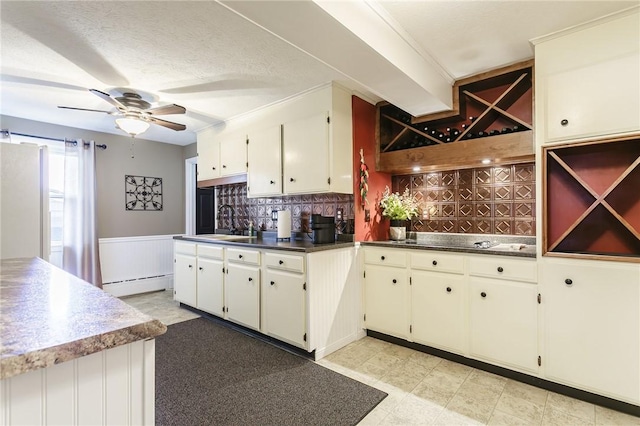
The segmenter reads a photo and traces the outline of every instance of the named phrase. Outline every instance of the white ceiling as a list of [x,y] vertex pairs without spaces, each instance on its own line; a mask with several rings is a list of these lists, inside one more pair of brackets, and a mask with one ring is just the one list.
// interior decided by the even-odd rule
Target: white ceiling
[[89,92],[90,87],[118,96],[126,88],[133,89],[155,106],[173,103],[186,107],[187,115],[167,115],[160,118],[186,124],[187,131],[178,132],[154,125],[140,138],[182,145],[195,142],[195,131],[273,103],[334,79],[372,103],[385,99],[416,115],[449,108],[453,80],[533,57],[529,40],[638,5],[640,1],[448,1],[237,1],[209,2],[176,1],[158,2],[82,1],[0,2],[1,32],[1,85],[0,114],[121,135],[114,125],[114,116],[99,113],[58,109],[57,105],[104,110],[114,109],[108,103]]

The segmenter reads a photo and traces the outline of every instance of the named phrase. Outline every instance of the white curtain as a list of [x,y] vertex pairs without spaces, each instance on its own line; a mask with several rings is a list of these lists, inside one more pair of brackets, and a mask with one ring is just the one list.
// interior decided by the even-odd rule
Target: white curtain
[[64,203],[63,214],[64,218],[63,235],[63,269],[102,289],[102,282],[99,259],[97,229],[97,222],[96,201],[97,197],[96,186],[96,145],[94,141],[79,140],[65,143],[65,172]]

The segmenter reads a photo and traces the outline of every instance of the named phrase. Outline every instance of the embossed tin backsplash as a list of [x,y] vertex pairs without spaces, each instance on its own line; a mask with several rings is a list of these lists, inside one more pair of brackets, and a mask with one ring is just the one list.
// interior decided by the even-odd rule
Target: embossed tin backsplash
[[[267,230],[276,229],[277,222],[272,221],[272,211],[285,210],[290,210],[292,219],[292,231],[310,232],[309,223],[311,214],[335,217],[337,209],[341,208],[343,212],[343,221],[337,224],[337,230],[342,233],[348,232],[348,222],[354,218],[354,196],[349,194],[330,194],[298,195],[264,198],[247,198],[247,183],[220,185],[217,190],[217,206],[228,204],[235,209],[235,225],[241,229],[248,229],[249,221],[253,221],[254,226],[258,229],[263,226]],[[225,214],[218,217],[218,228],[229,228],[229,217]]]
[[521,164],[396,176],[392,177],[392,191],[403,193],[407,188],[420,199],[423,214],[411,221],[410,230],[420,232],[495,234],[535,236],[535,163]]

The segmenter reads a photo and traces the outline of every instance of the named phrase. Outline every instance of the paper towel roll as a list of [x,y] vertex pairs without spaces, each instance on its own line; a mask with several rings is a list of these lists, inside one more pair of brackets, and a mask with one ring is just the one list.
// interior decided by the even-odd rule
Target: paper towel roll
[[290,239],[291,235],[291,210],[282,210],[277,212],[277,239]]

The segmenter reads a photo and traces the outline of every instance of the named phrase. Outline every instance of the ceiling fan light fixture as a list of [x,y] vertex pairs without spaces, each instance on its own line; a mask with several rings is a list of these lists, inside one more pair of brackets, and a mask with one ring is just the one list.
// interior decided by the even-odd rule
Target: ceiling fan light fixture
[[132,137],[134,137],[140,134],[145,132],[150,127],[150,123],[134,118],[126,117],[124,118],[119,118],[115,120],[118,127],[120,129],[127,133]]

